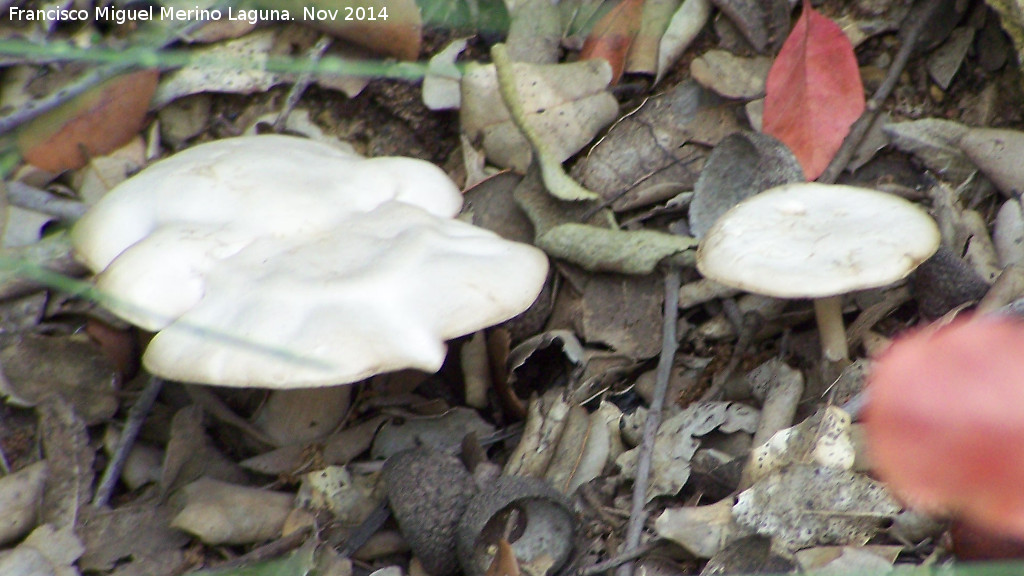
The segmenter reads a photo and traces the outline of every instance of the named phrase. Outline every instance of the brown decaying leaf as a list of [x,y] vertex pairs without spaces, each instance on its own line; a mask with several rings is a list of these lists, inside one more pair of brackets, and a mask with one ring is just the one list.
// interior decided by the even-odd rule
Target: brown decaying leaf
[[[395,57],[402,60],[413,61],[419,57],[422,41],[422,20],[420,11],[415,0],[314,0],[308,7],[315,9],[337,11],[337,18],[319,18],[308,23],[331,34],[372,50],[377,53]],[[381,14],[382,10],[386,10],[387,18],[368,19],[356,20],[357,10],[367,14]],[[261,0],[261,3],[281,7],[290,7],[295,5],[289,1],[275,0]],[[347,19],[351,9],[352,20]]]
[[835,23],[812,9],[809,0],[804,0],[803,13],[784,44],[768,75],[763,120],[763,132],[776,137],[788,145],[800,161],[808,180],[814,180],[823,172],[840,147],[852,124],[863,112],[865,105],[864,93],[856,58],[850,41]]
[[89,319],[86,324],[85,331],[93,341],[97,343],[101,351],[114,366],[124,381],[130,380],[137,373],[139,366],[139,356],[138,343],[134,332],[129,329],[118,329],[103,321],[96,319]]
[[18,134],[17,144],[25,160],[35,166],[51,172],[59,172],[81,168],[93,156],[106,154],[126,144],[142,127],[150,101],[156,89],[159,73],[155,70],[142,70],[113,78],[67,103],[27,124]]
[[640,30],[645,0],[623,0],[597,22],[584,43],[579,56],[581,60],[604,58],[612,65],[612,84],[617,83],[624,70],[627,56],[634,41]]
[[497,551],[491,564],[486,572],[486,576],[520,576],[519,564],[511,544],[504,538],[500,538],[497,544]]

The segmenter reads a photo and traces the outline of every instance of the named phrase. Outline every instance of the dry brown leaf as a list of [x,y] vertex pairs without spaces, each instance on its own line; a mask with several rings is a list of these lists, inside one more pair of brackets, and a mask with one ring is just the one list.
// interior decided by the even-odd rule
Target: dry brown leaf
[[663,289],[661,280],[657,275],[633,276],[614,274],[592,274],[565,268],[568,277],[573,286],[582,296],[582,313],[576,320],[578,324],[576,332],[584,341],[605,343],[613,350],[632,359],[653,358],[661,348],[661,337],[657,330],[637,330],[636,326],[655,326],[660,323],[662,314]]
[[[715,430],[727,433],[743,430],[752,433],[756,427],[758,416],[757,411],[743,404],[728,402],[702,402],[693,404],[681,412],[663,421],[659,426],[652,455],[652,475],[647,496],[648,501],[658,496],[673,495],[681,489],[689,478],[691,468],[690,461],[702,441],[702,437]],[[635,448],[622,454],[616,461],[625,475],[635,474],[636,464],[639,448]]]
[[704,27],[711,13],[711,0],[685,0],[669,21],[668,26],[661,37],[657,52],[658,56],[655,83],[661,82],[667,72],[689,46]]
[[607,459],[609,445],[608,432],[604,422],[590,414],[580,406],[576,405],[571,407],[553,458],[543,477],[558,490],[566,494],[571,494],[581,485],[593,479],[601,472]]
[[[706,152],[704,147],[688,144],[695,141],[712,147],[729,134],[738,130],[734,106],[692,81],[685,81],[666,93],[648,99],[638,111],[627,116],[613,126],[608,132],[573,169],[573,173],[585,187],[599,193],[606,200],[616,200],[613,206],[617,211],[638,207],[637,198],[644,198],[648,204],[665,200],[692,188],[699,175]],[[649,188],[657,190],[657,194],[643,192]]]
[[[610,65],[601,60],[565,64],[537,65],[513,63],[516,86],[527,120],[558,161],[563,161],[577,152],[618,115],[618,103],[606,89],[611,79]],[[529,164],[532,154],[530,145],[512,122],[500,95],[494,65],[469,65],[463,78],[461,120],[464,130],[473,140],[481,140],[489,158],[495,164],[524,172]]]
[[707,88],[727,98],[748,100],[764,96],[765,82],[773,60],[762,56],[747,58],[736,56],[726,50],[709,50],[691,63],[691,73],[694,79]]
[[166,576],[179,573],[186,561],[183,548],[190,540],[185,534],[168,526],[174,514],[169,508],[152,500],[146,503],[138,502],[112,509],[95,509],[89,508],[79,527],[79,532],[85,547],[85,552],[78,565],[83,571],[107,572],[117,566],[129,573]]
[[142,70],[110,79],[91,90],[27,124],[19,131],[17,139],[18,147],[26,160],[35,166],[54,173],[80,168],[93,156],[103,155],[124,145],[139,132],[156,89],[160,72],[153,70]]
[[604,58],[612,67],[612,84],[616,84],[624,72],[627,56],[640,29],[646,0],[620,0],[618,4],[603,16],[592,28],[579,54],[581,60]]
[[253,424],[275,442],[276,447],[319,441],[339,426],[348,412],[352,386],[330,386],[329,387],[272,391],[253,418]]
[[48,473],[46,461],[39,461],[0,479],[0,508],[3,512],[3,522],[0,526],[0,545],[6,545],[22,537],[35,525],[40,507],[46,478]]
[[204,478],[187,485],[183,490],[186,505],[171,523],[171,527],[190,533],[209,545],[228,544],[247,544],[264,541],[280,536],[286,519],[293,506],[294,494],[247,487]]
[[21,406],[33,406],[51,396],[60,394],[85,421],[87,425],[97,424],[113,416],[118,406],[114,384],[117,378],[114,366],[101,352],[98,346],[86,338],[71,336],[42,336],[28,334],[11,341],[0,350],[3,379],[0,383],[0,393]]
[[[310,23],[315,27],[381,54],[395,57],[401,60],[414,61],[419,57],[422,41],[422,22],[420,10],[415,0],[312,0],[304,9],[332,11],[328,14],[335,17],[316,17]],[[380,14],[386,9],[386,19],[379,18],[372,20],[368,18],[361,20],[355,19],[356,11],[361,11],[365,14]],[[271,6],[287,4],[294,6],[289,0],[260,0],[260,4]],[[353,17],[350,21],[346,17],[351,9]]]
[[203,427],[203,411],[198,405],[192,405],[178,411],[172,420],[169,440],[165,452],[164,465],[160,481],[160,490],[162,495],[168,495],[182,486],[201,477],[205,477],[234,482],[244,481],[245,475],[237,465],[228,459],[210,443]]
[[727,543],[745,533],[733,520],[732,514],[733,498],[726,498],[716,503],[707,505],[670,508],[665,509],[655,522],[655,529],[659,537],[673,541],[698,558],[710,558],[723,548]]
[[48,472],[40,517],[41,521],[59,526],[73,525],[80,516],[80,510],[86,507],[91,497],[94,476],[93,465],[95,454],[89,440],[86,424],[75,412],[73,408],[58,395],[54,394],[42,401],[36,409],[40,424],[40,436],[48,466]]
[[85,168],[76,172],[72,185],[82,202],[90,206],[94,204],[110,190],[143,167],[146,162],[146,144],[143,138],[139,136],[132,139],[125,145],[106,155],[93,157]]

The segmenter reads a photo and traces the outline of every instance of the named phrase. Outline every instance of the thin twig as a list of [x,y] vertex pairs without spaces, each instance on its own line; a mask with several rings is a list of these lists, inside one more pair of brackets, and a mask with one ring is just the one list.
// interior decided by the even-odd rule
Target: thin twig
[[[742,314],[737,324],[738,336],[736,343],[733,348],[729,362],[721,371],[713,375],[711,387],[700,397],[700,402],[718,400],[729,381],[735,373],[744,354],[753,343],[756,336],[764,325],[764,318],[757,311],[749,311]],[[733,302],[730,298],[723,303]]]
[[120,476],[128,456],[140,431],[142,426],[163,386],[163,379],[152,375],[145,387],[128,412],[125,425],[110,461],[105,469],[92,501],[92,507],[101,508],[106,505]]
[[384,524],[391,516],[390,510],[387,506],[382,504],[373,510],[367,517],[348,537],[344,542],[344,544],[338,547],[338,553],[341,558],[347,558],[363,547],[367,542]]
[[247,567],[253,564],[278,557],[298,547],[306,541],[313,527],[308,526],[296,530],[287,535],[259,547],[241,556],[226,562],[213,566],[213,570],[222,571]]
[[636,559],[655,549],[658,544],[653,542],[649,542],[638,547],[627,553],[620,554],[606,560],[591,565],[579,570],[578,576],[591,576],[602,573]]
[[[678,309],[678,296],[680,285],[680,273],[678,267],[670,266],[666,272],[662,348],[656,372],[656,378],[653,396],[646,418],[634,482],[630,518],[620,555],[628,554],[639,547],[642,531],[646,521],[646,512],[645,507],[655,438],[660,422],[671,372],[677,347],[676,328]],[[633,572],[633,562],[625,562],[616,569],[617,576],[631,576]]]
[[850,132],[826,169],[816,181],[824,183],[834,183],[845,169],[870,128],[878,117],[882,104],[890,95],[907,64],[925,28],[932,20],[937,8],[941,3],[936,0],[931,0],[918,11],[912,10],[905,19],[907,26],[904,41],[893,60],[883,81],[866,105],[865,113],[852,125]]
[[191,400],[219,422],[232,426],[256,440],[270,446],[275,446],[274,440],[250,422],[239,416],[226,405],[223,401],[204,386],[198,385],[185,385],[185,389]]
[[30,210],[46,215],[55,217],[64,222],[75,222],[87,211],[87,206],[79,201],[60,197],[41,189],[33,187],[18,181],[7,182],[7,198],[11,205]]
[[316,43],[310,50],[308,56],[309,68],[300,74],[293,84],[282,109],[274,123],[273,128],[274,132],[279,133],[283,132],[287,124],[288,118],[305,92],[313,81],[315,66],[321,59],[332,43],[332,39],[325,35],[320,37]]
[[41,115],[51,111],[63,104],[81,95],[105,81],[135,67],[130,63],[119,63],[106,65],[88,72],[66,86],[43,98],[27,103],[15,111],[0,119],[0,134],[6,134]]

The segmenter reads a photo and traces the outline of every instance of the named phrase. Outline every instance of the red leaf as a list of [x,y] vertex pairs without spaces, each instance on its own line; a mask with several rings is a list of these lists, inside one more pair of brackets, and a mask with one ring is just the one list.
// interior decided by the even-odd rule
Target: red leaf
[[823,172],[840,147],[852,124],[864,112],[865,100],[858,66],[852,45],[838,25],[812,9],[809,0],[804,0],[803,13],[786,40],[767,77],[762,132],[774,136],[789,146],[800,162],[808,180],[814,180]]
[[870,458],[878,475],[912,506],[939,513],[952,513],[989,531],[1024,538],[1024,464],[1020,451],[1024,435],[1024,323],[1012,318],[991,316],[957,321],[940,329],[926,328],[896,340],[873,366],[869,378],[869,402],[864,416]]
[[124,145],[139,132],[145,119],[150,101],[157,87],[159,73],[155,70],[143,70],[111,78],[93,89],[26,124],[18,133],[17,144],[25,159],[33,165],[51,172],[60,172],[84,166],[90,157],[108,153]]
[[581,60],[603,58],[611,64],[613,73],[611,83],[615,84],[622,76],[629,50],[640,30],[643,10],[645,0],[623,0],[594,25],[582,48],[579,56]]

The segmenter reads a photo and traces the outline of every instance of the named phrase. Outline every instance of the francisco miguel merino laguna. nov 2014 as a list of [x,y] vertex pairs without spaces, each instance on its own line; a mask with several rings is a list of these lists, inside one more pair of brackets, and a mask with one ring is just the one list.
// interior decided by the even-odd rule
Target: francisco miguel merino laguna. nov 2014
[[[216,9],[177,9],[169,7],[160,7],[158,12],[154,6],[134,9],[116,8],[109,6],[94,7],[94,20],[105,21],[121,24],[132,21],[172,20],[181,21],[211,21],[222,20],[245,21],[252,24],[262,21],[288,21],[296,19],[285,9],[241,9],[229,7],[224,10]],[[82,21],[91,19],[87,9],[65,9],[61,8],[29,9],[13,6],[8,8],[8,17],[12,20],[45,21]],[[317,11],[306,8],[303,15],[304,20],[321,19],[323,10]]]

